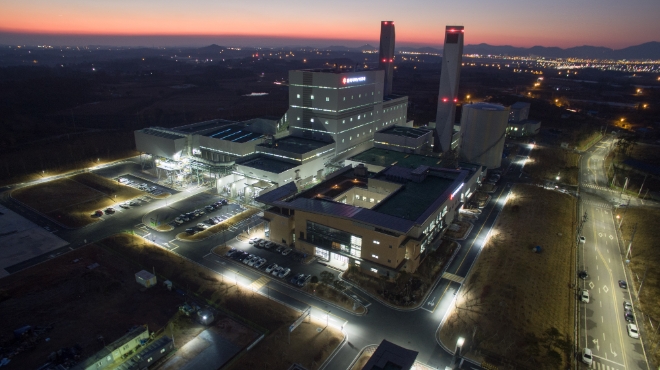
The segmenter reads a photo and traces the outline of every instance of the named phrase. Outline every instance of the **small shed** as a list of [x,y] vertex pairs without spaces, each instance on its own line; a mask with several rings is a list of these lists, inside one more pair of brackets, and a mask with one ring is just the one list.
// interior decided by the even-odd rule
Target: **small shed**
[[136,282],[148,288],[157,284],[157,280],[156,276],[152,274],[145,270],[141,270],[135,274]]

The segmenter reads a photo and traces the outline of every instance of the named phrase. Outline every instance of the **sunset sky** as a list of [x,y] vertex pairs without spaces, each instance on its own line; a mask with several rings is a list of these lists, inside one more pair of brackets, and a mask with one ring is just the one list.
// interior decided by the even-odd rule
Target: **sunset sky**
[[338,44],[355,47],[368,42],[374,44],[379,36],[381,20],[395,20],[397,46],[441,46],[444,26],[448,24],[465,25],[465,44],[489,43],[495,45],[531,46],[536,45],[567,47],[589,45],[621,48],[650,41],[660,41],[660,0],[559,0],[547,1],[499,0],[470,0],[454,1],[436,0],[358,1],[337,0],[320,2],[296,0],[52,0],[0,0],[0,44],[83,44],[164,46],[205,45],[212,43],[225,45],[266,46],[300,45],[323,46]]

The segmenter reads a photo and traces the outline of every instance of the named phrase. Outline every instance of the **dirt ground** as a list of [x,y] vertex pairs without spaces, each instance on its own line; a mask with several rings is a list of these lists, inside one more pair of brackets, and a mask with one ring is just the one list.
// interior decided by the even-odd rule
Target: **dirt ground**
[[[190,262],[139,237],[127,234],[120,234],[101,240],[100,244],[143,266],[153,267],[160,279],[166,277],[177,286],[186,287],[186,293],[230,316],[241,323],[263,333],[267,333],[265,338],[248,354],[239,359],[239,364],[249,360],[249,364],[256,363],[258,367],[232,365],[232,368],[240,369],[247,368],[272,369],[287,368],[292,362],[305,363],[311,366],[313,360],[316,364],[314,368],[323,362],[340,341],[338,335],[333,329],[319,334],[314,330],[313,335],[304,338],[299,346],[304,346],[305,350],[292,351],[283,347],[285,343],[281,339],[289,325],[299,316],[298,312],[253,292],[251,288],[239,285],[232,279],[226,280],[223,276]],[[269,357],[272,352],[281,355],[281,361]],[[289,361],[286,366],[282,367],[285,362]],[[312,348],[309,343],[315,343]],[[300,333],[306,333],[303,329]]]
[[355,266],[349,267],[343,275],[344,278],[359,286],[372,294],[377,296],[391,304],[402,307],[408,307],[417,303],[419,299],[425,296],[428,290],[432,285],[458,246],[456,242],[449,240],[443,240],[438,248],[424,259],[414,274],[401,273],[394,282],[389,281],[384,278],[378,278],[374,276],[363,273]]
[[[570,196],[531,185],[516,185],[493,230],[490,238],[456,299],[455,307],[449,315],[439,334],[440,339],[445,343],[455,343],[458,337],[474,338],[468,349],[472,354],[485,359],[489,362],[501,365],[500,369],[565,369],[572,356],[572,346],[575,300],[575,292],[572,287],[575,257],[573,244],[576,200]],[[535,254],[531,249],[539,244],[543,251]],[[518,361],[525,358],[524,363]]]
[[[52,329],[39,336],[31,350],[20,353],[13,357],[7,369],[34,369],[46,362],[49,354],[62,348],[80,345],[83,359],[101,349],[104,343],[96,338],[102,336],[107,344],[119,338],[134,325],[147,324],[150,331],[160,330],[176,312],[181,301],[180,296],[168,291],[160,285],[147,289],[136,283],[134,275],[141,268],[96,245],[90,245],[2,279],[0,291],[0,348],[7,350],[15,347],[13,330],[25,325],[40,326],[52,325]],[[95,263],[100,265],[91,270],[87,267]],[[0,358],[8,354],[0,349]]]
[[196,241],[205,239],[217,233],[228,229],[234,225],[253,216],[255,214],[260,212],[261,210],[254,208],[248,208],[247,210],[232,217],[216,225],[212,226],[205,230],[196,233],[192,235],[188,234],[185,232],[179,233],[176,237],[182,240]]
[[455,221],[451,224],[453,225],[457,225],[458,226],[458,230],[454,231],[450,229],[446,230],[445,236],[452,239],[457,239],[465,237],[465,234],[469,229],[471,225],[470,222],[464,221]]
[[91,215],[97,210],[103,210],[109,207],[113,207],[124,201],[146,194],[144,192],[91,173],[84,173],[73,176],[15,190],[11,193],[12,197],[26,204],[52,219],[68,227],[78,228],[99,220]]
[[[631,159],[644,162],[651,165],[655,165],[660,163],[660,150],[658,146],[638,143],[632,147],[629,155],[625,155],[616,150],[611,151],[609,156],[606,158],[604,166],[607,170],[608,181],[616,180],[612,185],[617,188],[621,189],[625,182],[625,178],[629,179],[626,190],[630,194],[634,196],[640,194],[641,198],[647,195],[645,191],[656,192],[660,191],[660,178],[649,176],[642,172],[631,169],[623,164],[624,160]],[[639,189],[642,188],[641,195]]]
[[313,318],[305,321],[291,333],[290,344],[288,342],[288,326],[281,327],[259,343],[254,349],[242,356],[228,367],[231,369],[247,369],[284,370],[289,368],[294,363],[298,363],[311,370],[317,369],[342,341],[344,336],[339,329],[330,326],[326,327],[326,321]]
[[579,154],[557,147],[542,146],[538,145],[531,151],[530,159],[525,166],[525,171],[538,181],[549,180],[556,181],[556,176],[560,177],[559,183],[571,185],[577,185],[578,171],[578,166]]
[[639,288],[642,277],[644,282],[640,294],[640,299],[635,308],[638,312],[642,312],[645,317],[645,332],[643,332],[643,338],[647,345],[652,343],[649,354],[653,363],[660,364],[660,334],[657,330],[653,330],[648,323],[649,317],[657,329],[660,323],[660,306],[657,299],[660,295],[660,275],[656,272],[660,264],[660,250],[658,249],[657,236],[660,229],[660,210],[649,208],[631,208],[626,211],[622,225],[622,231],[625,249],[627,251],[632,233],[633,225],[637,226],[630,254],[631,256],[629,265],[633,273],[632,279],[629,280],[633,286],[636,292]]

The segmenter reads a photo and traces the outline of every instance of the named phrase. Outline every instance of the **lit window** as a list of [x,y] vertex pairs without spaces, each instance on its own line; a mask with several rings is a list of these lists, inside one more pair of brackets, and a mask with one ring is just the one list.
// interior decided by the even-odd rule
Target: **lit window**
[[314,118],[311,118],[310,121],[311,122],[313,123],[314,122]]
[[377,269],[373,268],[370,269],[370,270],[375,273],[379,272],[378,271]]
[[358,138],[360,134],[358,132],[357,136]]
[[349,139],[349,141],[352,140],[352,136],[350,136]]
[[300,98],[300,94],[296,94],[298,95],[295,97]]
[[360,199],[360,195],[356,195],[356,199],[360,200],[358,199]]
[[374,198],[370,198],[370,203],[374,203],[375,199]]
[[298,122],[300,119],[300,117],[297,117]]
[[373,243],[376,244],[380,244],[380,242],[376,240],[374,240]]
[[347,100],[346,99],[346,97],[343,97],[343,101]]
[[355,263],[355,265],[359,265],[358,266],[362,263],[361,262],[356,260]]
[[326,97],[326,102],[329,102],[330,101],[329,97]]
[[361,115],[358,115],[357,119],[359,120],[361,117]]
[[367,197],[365,196],[363,196],[363,200],[366,201],[367,201]]
[[327,121],[325,121],[325,124],[328,125],[330,123]]
[[342,124],[345,124],[345,120],[342,120]]
[[353,120],[352,116],[350,119],[351,123]]
[[361,94],[359,94],[359,98],[361,98]]
[[354,99],[354,96],[352,94],[351,99]]
[[314,100],[314,96],[312,94],[310,97],[311,100]]
[[372,258],[378,259],[379,257],[377,255],[373,254],[372,253]]
[[342,143],[344,143],[344,140],[346,139],[342,139]]

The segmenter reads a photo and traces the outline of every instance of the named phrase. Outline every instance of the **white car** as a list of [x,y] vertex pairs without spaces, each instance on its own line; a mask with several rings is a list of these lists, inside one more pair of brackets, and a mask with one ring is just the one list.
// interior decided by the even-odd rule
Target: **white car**
[[592,351],[588,348],[583,348],[582,352],[581,353],[581,358],[582,362],[590,366],[592,365],[593,361],[592,355]]
[[265,271],[266,273],[270,273],[275,269],[279,267],[277,264],[274,263],[272,264],[267,267],[266,267]]
[[281,278],[285,278],[286,276],[290,274],[291,270],[290,268],[283,268],[277,275],[277,277]]
[[281,251],[281,254],[285,256],[289,254],[290,254],[291,250],[292,252],[291,248],[286,248]]
[[580,243],[585,243],[586,241],[585,237],[583,236],[581,236],[579,237]]
[[582,289],[580,297],[582,302],[587,303],[589,303],[589,291],[585,289]]
[[178,225],[179,225],[183,224],[183,220],[179,218],[175,218],[174,222]]
[[639,338],[639,334],[637,326],[635,324],[629,323],[631,324],[627,324],[627,329],[628,335],[632,338],[637,339]]
[[203,223],[199,223],[196,225],[200,230],[204,230],[208,229],[209,226]]

